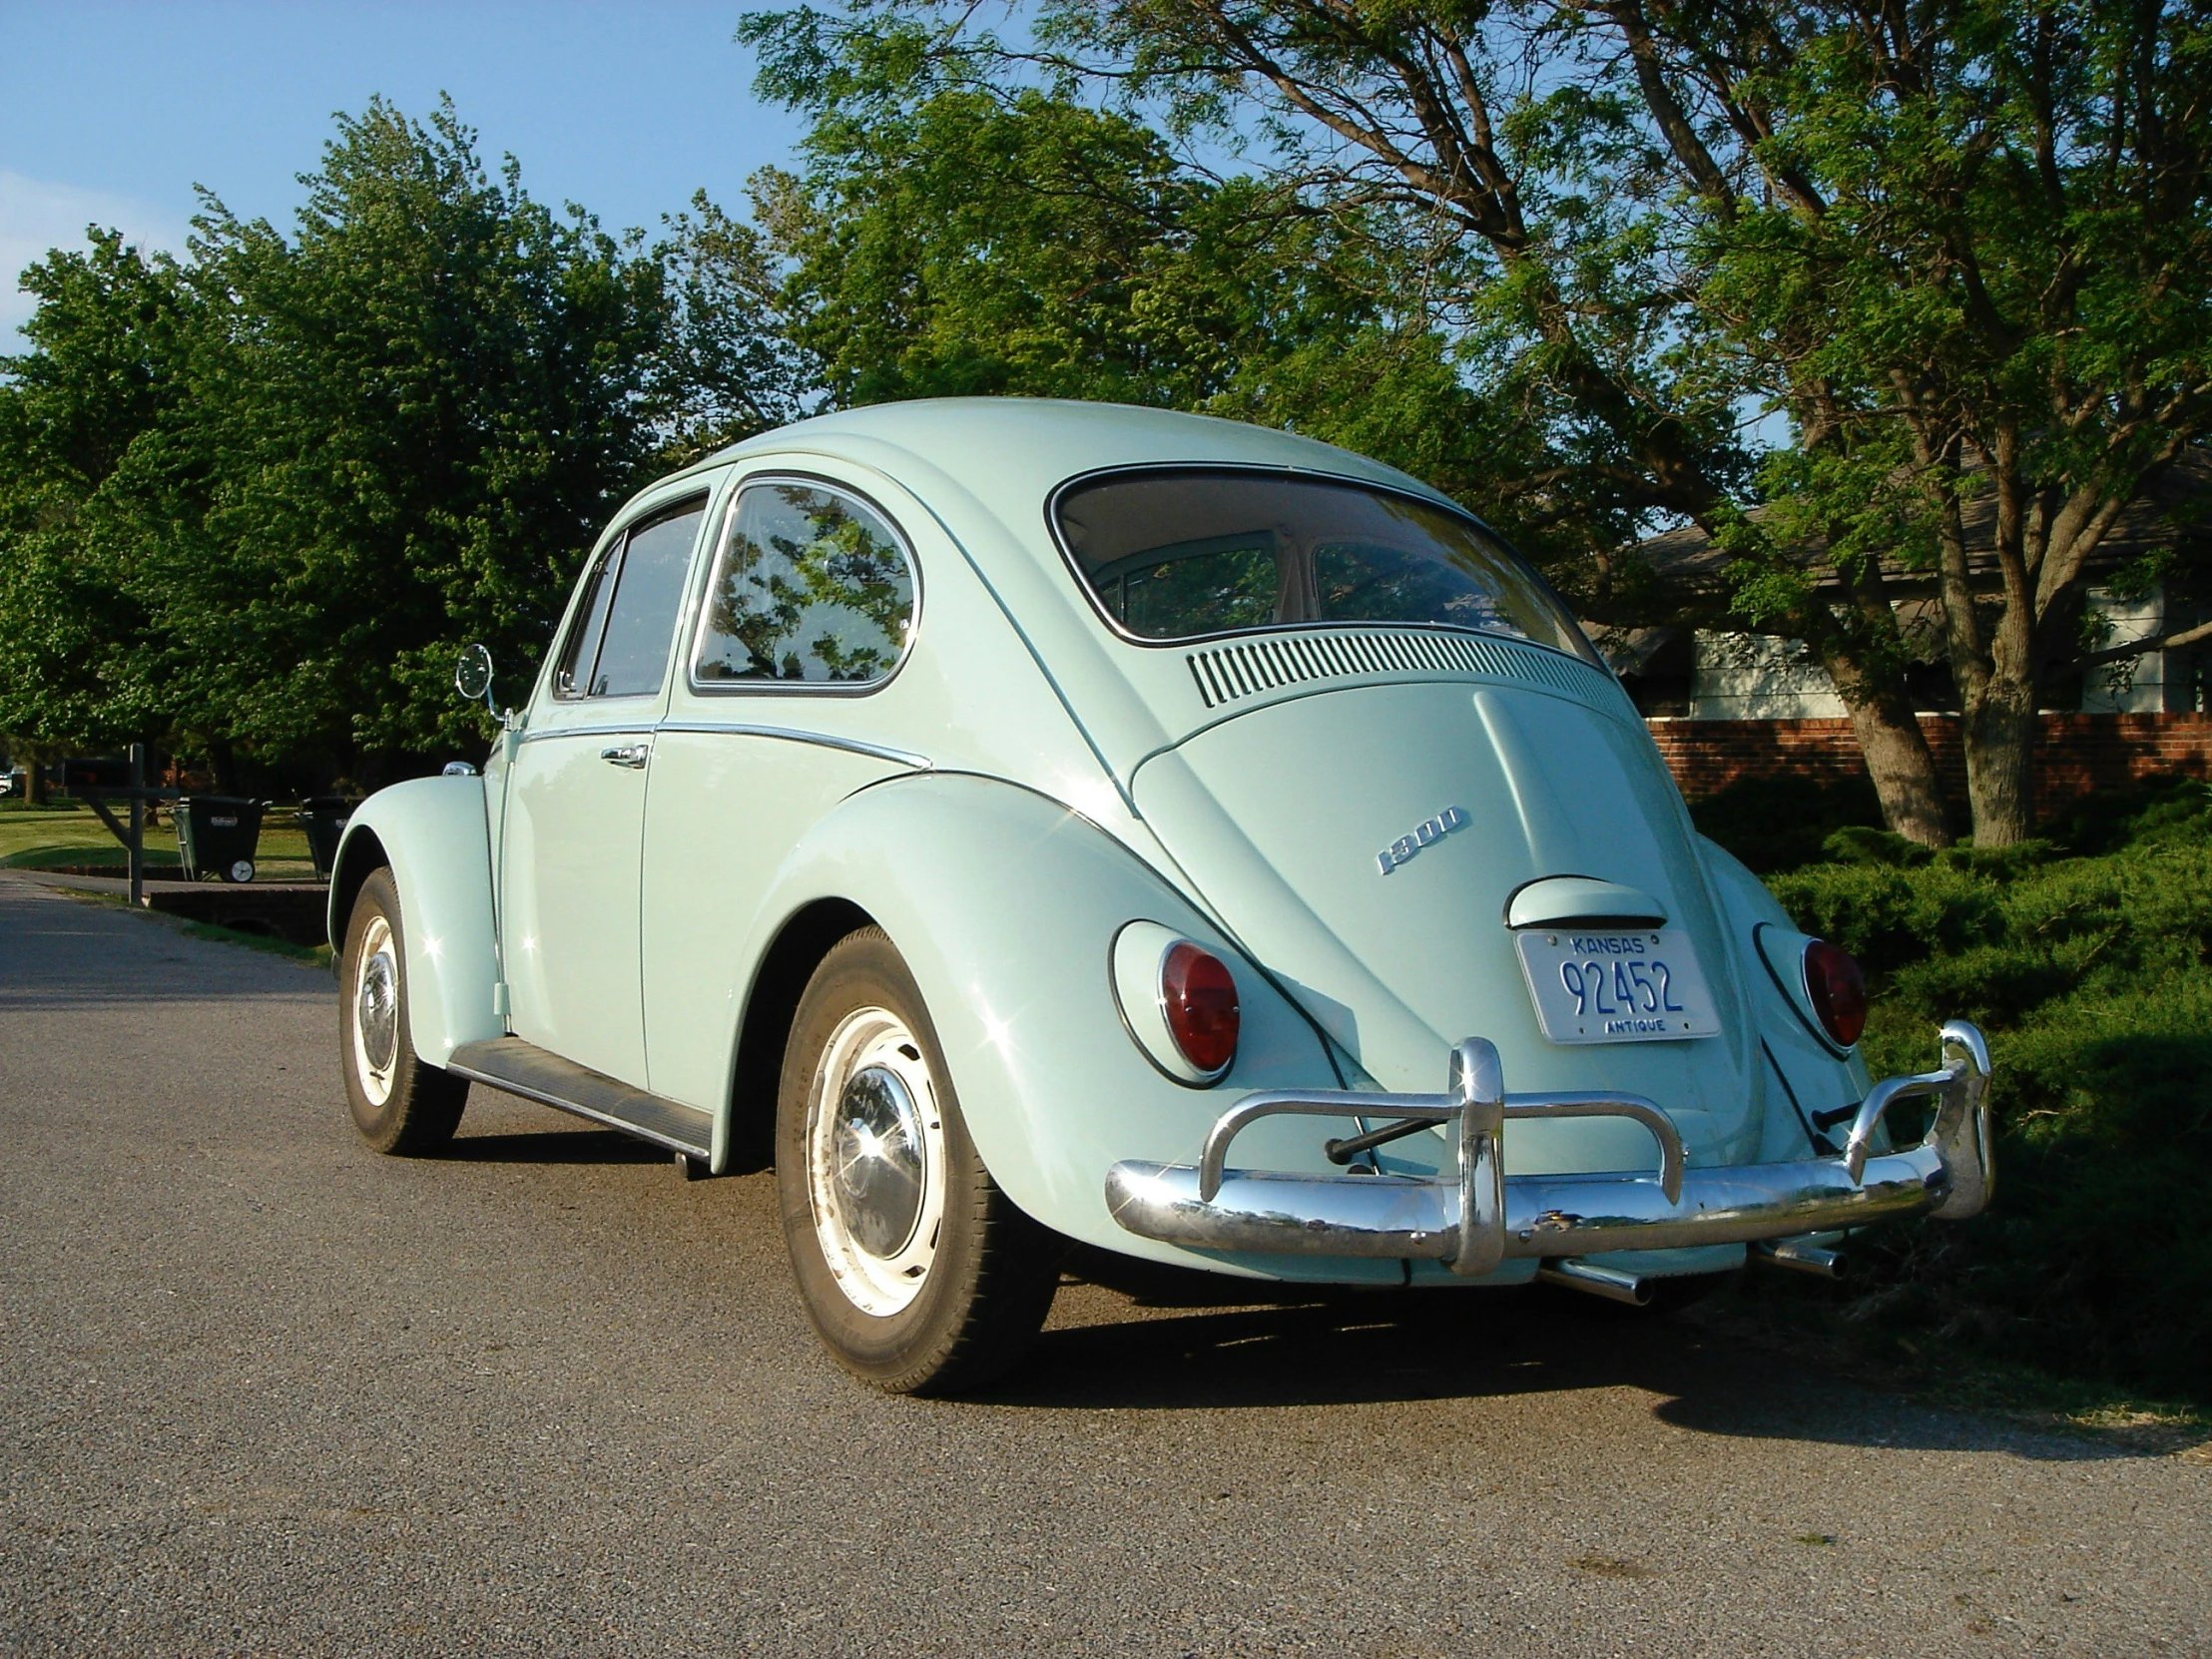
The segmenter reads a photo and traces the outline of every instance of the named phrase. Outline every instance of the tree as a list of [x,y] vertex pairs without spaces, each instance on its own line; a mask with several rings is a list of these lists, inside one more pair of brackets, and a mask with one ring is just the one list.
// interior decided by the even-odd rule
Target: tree
[[[2087,560],[2143,482],[2204,434],[2212,388],[2207,74],[2212,35],[2201,8],[2158,0],[1935,0],[1907,7],[1715,5],[1706,0],[1522,0],[1515,5],[1318,0],[1049,0],[1036,31],[1064,67],[1165,98],[1171,121],[1192,128],[1256,107],[1276,144],[1280,174],[1354,213],[1379,200],[1421,203],[1488,257],[1469,306],[1511,316],[1528,354],[1578,408],[1617,437],[1651,507],[1693,518],[1744,557],[1743,608],[1809,638],[1842,689],[1894,826],[1924,839],[1941,839],[1940,799],[1901,681],[1903,653],[1879,555],[1925,556],[1939,575],[1949,666],[1961,692],[1974,834],[1989,843],[2027,834],[2036,711],[2045,681],[2079,665],[2078,621]],[[1764,471],[1777,511],[1754,523],[1720,410],[1748,393],[1789,414],[1798,443]],[[1789,538],[1825,545],[1844,579],[1848,604],[1820,606],[1780,553]],[[1994,594],[1972,580],[1966,521],[1977,498],[1993,505]]]
[[[1361,227],[1386,224],[1430,325],[1446,333],[1453,370],[1522,440],[1505,454],[1556,531],[1588,512],[1582,539],[1615,536],[1565,583],[1587,614],[1613,621],[1654,604],[1650,576],[1616,553],[1631,528],[1690,520],[1737,546],[1760,546],[1752,455],[1737,432],[1749,383],[1740,360],[1688,325],[1696,273],[1671,194],[1632,97],[1601,66],[1579,75],[1532,74],[1552,12],[1501,15],[1482,5],[1354,5],[1345,0],[1118,0],[1099,6],[1046,2],[1035,9],[1034,46],[1015,51],[987,33],[948,31],[930,0],[858,0],[834,17],[806,10],[756,16],[744,29],[777,74],[834,79],[927,40],[937,57],[1040,67],[1061,84],[1117,87],[1126,111],[1158,110],[1169,135],[1233,141],[1254,121],[1270,150],[1267,184],[1357,240]],[[1904,689],[1904,645],[1890,609],[1877,592],[1841,609],[1800,599],[1786,620],[1815,646],[1843,693],[1893,826],[1922,840],[1948,838],[1933,763]],[[1500,495],[1512,493],[1503,464],[1492,469]]]
[[[1963,0],[1873,10],[1843,5],[1750,9],[1612,0],[1561,25],[1595,31],[1628,63],[1690,213],[1696,325],[1750,366],[1754,385],[1794,417],[1799,448],[1768,473],[1774,501],[1800,528],[1825,534],[1862,571],[1884,543],[1933,565],[1939,578],[1947,656],[1963,704],[1963,737],[1975,839],[1998,844],[2030,833],[2036,714],[2050,678],[2081,667],[2081,589],[2098,542],[2156,472],[2204,437],[2212,420],[2212,24],[2199,6],[2102,0]],[[1978,502],[1992,506],[1993,594],[1973,581],[1968,522]]]
[[924,38],[895,24],[824,41],[811,14],[755,18],[745,32],[764,49],[764,90],[811,116],[800,173],[767,172],[754,181],[763,225],[794,267],[788,296],[797,338],[819,356],[832,396],[847,403],[962,392],[1087,397],[1196,410],[1291,427],[1382,457],[1478,506],[1558,576],[1583,588],[1633,522],[1600,469],[1542,468],[1537,395],[1473,396],[1465,366],[1481,343],[1471,328],[1454,341],[1431,324],[1432,260],[1450,253],[1382,207],[1364,217],[1323,212],[1270,181],[1214,175],[1176,156],[1161,132],[1126,115],[977,70],[976,60],[930,53]]
[[[0,729],[109,742],[124,729],[210,752],[224,772],[233,753],[367,776],[392,757],[428,754],[471,736],[478,718],[450,697],[450,666],[461,643],[482,639],[516,675],[543,649],[581,555],[620,498],[665,468],[793,416],[806,390],[806,365],[780,342],[772,265],[757,236],[700,199],[658,242],[609,236],[581,209],[558,217],[528,198],[512,160],[494,181],[450,105],[421,123],[375,101],[360,118],[341,118],[288,237],[264,221],[243,222],[207,195],[188,263],[142,262],[112,238],[46,262],[32,344],[0,401],[0,442],[81,462],[40,461],[38,500],[14,492],[1,555],[0,632],[28,642],[0,667]],[[85,367],[83,311],[153,367]],[[152,283],[166,306],[128,328]]]
[[23,274],[23,286],[37,297],[26,353],[0,362],[0,730],[12,755],[28,763],[37,791],[40,760],[145,736],[160,722],[132,660],[146,614],[114,556],[113,504],[104,491],[123,454],[177,403],[181,341],[192,325],[193,303],[175,261],[129,248],[118,233],[93,230],[84,253],[53,253]]
[[221,725],[271,752],[420,750],[459,739],[471,718],[449,695],[450,664],[460,643],[480,638],[517,671],[542,652],[579,558],[614,503],[671,456],[754,426],[756,410],[685,403],[748,340],[685,337],[664,252],[614,240],[581,213],[558,219],[522,192],[514,164],[494,183],[449,107],[420,125],[377,102],[359,119],[342,119],[288,241],[264,222],[242,223],[211,199],[199,223],[197,281],[237,297],[195,358],[193,387],[170,436],[207,468],[192,488],[153,501],[167,557],[154,577],[179,650],[201,666],[184,719],[205,731]]

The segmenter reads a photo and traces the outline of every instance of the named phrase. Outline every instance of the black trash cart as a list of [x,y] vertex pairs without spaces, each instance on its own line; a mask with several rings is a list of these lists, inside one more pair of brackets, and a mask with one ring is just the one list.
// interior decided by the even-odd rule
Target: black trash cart
[[316,877],[326,879],[331,875],[337,848],[347,822],[357,803],[338,797],[323,797],[304,800],[297,809],[297,820],[304,832]]
[[252,882],[265,803],[254,800],[214,796],[191,796],[178,799],[173,809],[184,875],[191,881],[216,876],[230,883]]

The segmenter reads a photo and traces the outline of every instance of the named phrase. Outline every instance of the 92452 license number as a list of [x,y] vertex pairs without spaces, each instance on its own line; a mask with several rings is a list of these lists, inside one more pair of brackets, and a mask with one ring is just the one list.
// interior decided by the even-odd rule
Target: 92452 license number
[[1695,1039],[1719,1034],[1714,1005],[1685,928],[1609,929],[1529,928],[1516,933],[1516,946],[1543,1033],[1554,1043],[1597,1043]]

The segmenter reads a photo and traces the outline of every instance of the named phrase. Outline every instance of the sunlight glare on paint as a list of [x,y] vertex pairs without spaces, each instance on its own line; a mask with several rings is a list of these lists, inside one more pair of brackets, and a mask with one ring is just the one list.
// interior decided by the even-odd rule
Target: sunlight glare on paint
[[1070,781],[1063,789],[1063,799],[1074,812],[1095,823],[1105,823],[1121,817],[1121,802],[1111,780],[1093,777]]
[[976,1004],[986,1041],[1003,1056],[1010,1057],[1010,1022],[996,1014],[982,999],[980,986],[976,989]]

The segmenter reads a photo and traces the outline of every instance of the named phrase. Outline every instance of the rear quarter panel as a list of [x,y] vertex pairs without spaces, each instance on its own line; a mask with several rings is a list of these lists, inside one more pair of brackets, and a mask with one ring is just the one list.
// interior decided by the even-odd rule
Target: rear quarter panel
[[[1164,1260],[1198,1260],[1174,1248],[1135,1238],[1112,1222],[1102,1194],[1109,1165],[1122,1158],[1194,1162],[1217,1114],[1255,1087],[1340,1087],[1319,1035],[1280,992],[1196,908],[1119,841],[1067,808],[1022,788],[971,776],[918,775],[891,780],[854,795],[815,827],[773,882],[766,914],[786,917],[827,896],[854,902],[886,931],[920,986],[977,1149],[997,1182],[1026,1213],[1080,1241]],[[1201,941],[1232,965],[1243,1011],[1243,1037],[1231,1073],[1210,1089],[1173,1083],[1144,1057],[1124,1027],[1110,985],[1109,946],[1122,924],[1133,919],[1152,919]],[[1239,1162],[1284,1169],[1328,1170],[1319,1143],[1352,1125],[1311,1118],[1269,1120],[1239,1141]]]

